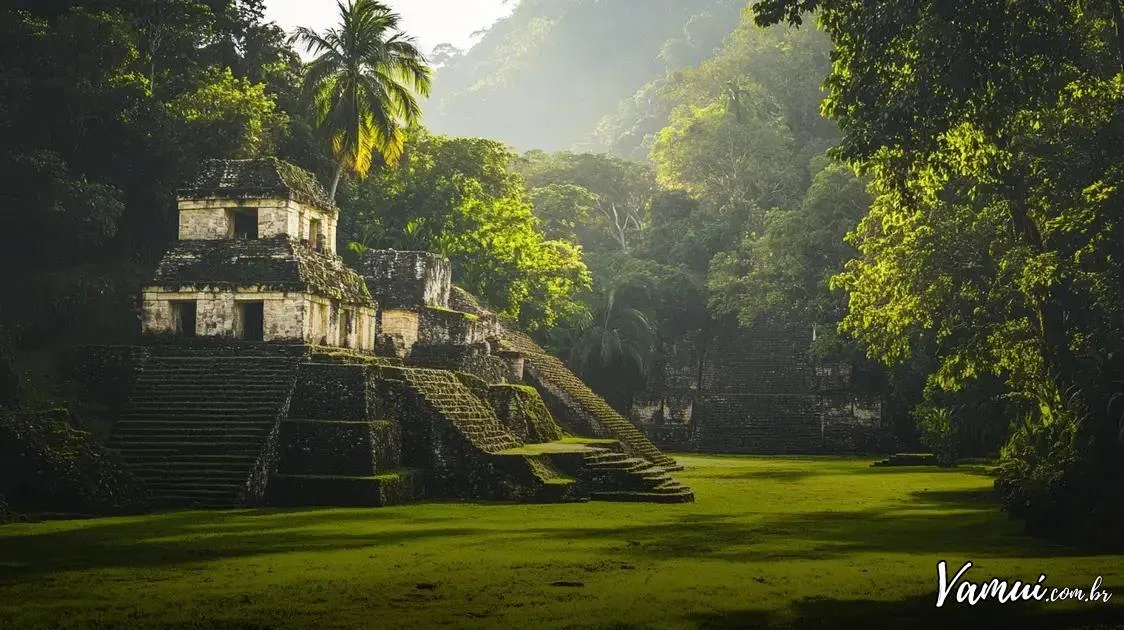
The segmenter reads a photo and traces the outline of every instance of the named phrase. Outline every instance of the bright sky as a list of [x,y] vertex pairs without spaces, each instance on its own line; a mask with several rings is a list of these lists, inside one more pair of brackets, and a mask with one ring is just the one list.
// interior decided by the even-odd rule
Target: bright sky
[[[402,28],[416,39],[422,51],[428,53],[437,44],[449,42],[463,49],[473,44],[472,33],[492,25],[498,18],[509,15],[517,0],[396,0],[382,0],[402,17]],[[274,21],[289,33],[295,26],[305,26],[321,31],[337,22],[338,10],[336,0],[266,0],[266,19]]]

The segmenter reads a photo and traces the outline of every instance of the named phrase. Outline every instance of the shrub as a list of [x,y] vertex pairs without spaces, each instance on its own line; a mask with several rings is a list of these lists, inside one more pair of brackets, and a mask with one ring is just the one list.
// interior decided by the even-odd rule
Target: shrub
[[946,408],[927,405],[920,405],[914,409],[913,414],[920,432],[922,445],[934,453],[936,457],[938,465],[948,467],[954,466],[958,455],[958,443],[956,426],[954,425],[951,412]]
[[14,411],[0,410],[0,495],[5,496],[11,510],[35,512],[113,513],[134,509],[139,506],[137,486],[112,454],[106,452],[84,432],[76,430],[71,426],[65,408],[43,411]]
[[1124,454],[1118,444],[1105,448],[1088,439],[1077,414],[1063,413],[1049,422],[1026,422],[1016,430],[1003,450],[996,485],[1008,513],[1025,521],[1027,533],[1067,543],[1119,549],[1124,548],[1124,481],[1120,461]]

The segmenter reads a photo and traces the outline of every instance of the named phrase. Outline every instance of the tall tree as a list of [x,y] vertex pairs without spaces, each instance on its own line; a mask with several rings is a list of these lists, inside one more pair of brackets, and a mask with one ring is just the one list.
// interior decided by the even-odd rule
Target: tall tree
[[416,128],[407,142],[401,168],[380,170],[364,181],[349,186],[341,193],[343,213],[339,234],[350,242],[349,250],[360,252],[367,248],[423,249],[447,255],[454,263],[454,281],[478,296],[499,313],[517,319],[527,329],[547,327],[579,308],[573,298],[590,283],[580,249],[571,242],[548,240],[541,230],[526,198],[522,177],[512,168],[517,156],[501,143],[481,138],[451,138],[430,135]]
[[366,177],[376,153],[385,165],[395,165],[403,153],[406,129],[420,119],[421,112],[416,95],[428,96],[430,88],[430,68],[414,41],[399,28],[400,16],[376,0],[348,0],[347,5],[337,1],[340,19],[339,25],[319,34],[305,27],[297,28],[292,37],[292,42],[303,44],[316,58],[307,66],[302,92],[313,109],[316,123],[327,129],[337,164],[330,191],[333,200],[342,174],[345,169],[359,178]]
[[1124,318],[1124,247],[1124,158],[1124,74],[1119,54],[1120,14],[1117,1],[992,0],[974,3],[939,3],[917,0],[853,3],[834,0],[762,0],[754,5],[761,22],[800,21],[803,11],[814,10],[837,46],[824,111],[838,121],[844,136],[838,152],[872,176],[873,208],[849,238],[859,252],[837,281],[851,294],[844,327],[867,342],[872,354],[892,364],[907,360],[924,344],[934,343],[940,366],[931,382],[943,390],[957,390],[989,374],[1005,380],[1009,397],[1028,408],[1006,451],[1000,484],[1011,512],[1026,518],[1030,530],[1084,542],[1124,544],[1124,424],[1120,381]]

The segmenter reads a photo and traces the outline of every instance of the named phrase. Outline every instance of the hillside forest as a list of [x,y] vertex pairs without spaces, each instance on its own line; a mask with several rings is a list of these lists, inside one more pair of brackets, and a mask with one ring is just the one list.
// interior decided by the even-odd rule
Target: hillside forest
[[76,418],[63,427],[75,349],[83,343],[130,342],[138,333],[137,290],[176,233],[175,191],[205,159],[277,156],[313,172],[341,206],[340,249],[348,260],[371,248],[429,249],[453,260],[454,280],[557,354],[619,410],[626,412],[664,345],[691,332],[776,318],[806,328],[812,356],[855,366],[882,401],[888,444],[932,450],[950,463],[962,455],[998,456],[1004,506],[1034,533],[1066,540],[1120,545],[1124,521],[1124,403],[1121,398],[1124,261],[1124,24],[1118,0],[945,3],[898,0],[863,4],[827,0],[522,0],[467,50],[389,48],[401,63],[383,74],[396,82],[355,130],[331,107],[338,91],[328,44],[318,33],[294,37],[264,19],[264,0],[50,0],[7,9],[0,23],[0,168],[6,175],[0,225],[10,244],[1,250],[0,365],[0,459],[69,471],[73,500],[93,510],[115,502],[112,473]]

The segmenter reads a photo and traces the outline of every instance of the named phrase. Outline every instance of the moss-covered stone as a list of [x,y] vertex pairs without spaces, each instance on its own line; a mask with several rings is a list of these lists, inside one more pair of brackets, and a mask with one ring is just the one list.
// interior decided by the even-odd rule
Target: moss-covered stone
[[407,364],[413,366],[469,373],[489,384],[504,383],[509,374],[509,363],[502,358],[488,354],[487,344],[458,345],[452,344],[415,344],[406,360]]
[[637,428],[612,408],[606,401],[591,390],[558,359],[544,353],[527,352],[524,377],[539,391],[555,419],[575,433],[618,439],[629,453],[668,468],[678,467],[672,458],[663,453]]
[[373,306],[374,302],[362,277],[343,263],[342,259],[333,254],[308,249],[286,234],[270,238],[218,240],[185,240],[174,243],[160,261],[151,286],[168,291],[232,290],[239,288],[256,287],[269,291],[306,292],[356,305]]
[[530,443],[555,441],[563,437],[562,429],[557,424],[537,391],[532,387],[524,385],[506,384],[499,384],[488,387],[487,399],[504,425],[525,442]]
[[285,420],[281,425],[279,474],[313,474],[369,476],[398,467],[400,462],[398,455],[399,443],[397,427],[394,423],[384,421],[294,420]]
[[[524,357],[524,380],[535,386],[542,396],[556,421],[565,428],[573,433],[618,439],[629,452],[670,469],[679,468],[674,460],[659,450],[644,434],[593,391],[566,367],[562,361],[548,354],[526,334],[519,330],[513,322],[499,319],[500,350],[515,352]],[[457,286],[452,288],[449,303],[451,307],[478,315],[490,314],[475,297]]]
[[217,197],[238,198],[283,197],[333,213],[338,211],[328,194],[311,173],[277,158],[234,160],[208,160],[203,163],[194,180],[178,192],[182,199],[204,199]]
[[271,479],[267,494],[269,504],[279,506],[328,506],[373,507],[393,505],[419,500],[425,497],[425,476],[423,470],[401,469],[378,475],[365,476],[303,475],[277,474]]
[[314,363],[308,362],[301,365],[289,412],[289,417],[331,420],[351,420],[368,418],[367,376],[369,367],[361,364],[335,363]]
[[419,309],[429,306],[444,308],[448,306],[448,301],[451,273],[451,266],[448,259],[443,256],[429,252],[388,250],[373,250],[365,253],[361,263],[362,274],[381,305],[393,309]]
[[344,348],[329,348],[317,347],[311,354],[310,360],[317,363],[330,363],[352,365],[381,366],[401,366],[403,362],[397,358],[367,354]]
[[488,400],[490,388],[489,384],[476,375],[468,372],[455,372],[455,376],[478,398],[484,400]]

